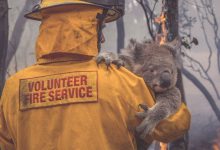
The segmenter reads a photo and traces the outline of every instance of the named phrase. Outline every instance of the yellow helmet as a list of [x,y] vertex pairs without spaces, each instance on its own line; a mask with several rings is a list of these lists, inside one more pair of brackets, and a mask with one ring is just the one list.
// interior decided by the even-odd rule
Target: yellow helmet
[[29,13],[25,15],[25,17],[36,20],[42,20],[42,17],[40,11],[44,9],[50,9],[55,7],[59,7],[69,5],[88,5],[97,6],[103,8],[107,10],[107,15],[105,19],[105,22],[109,22],[114,21],[121,17],[124,14],[125,0],[41,0],[41,2],[33,7],[33,10]]

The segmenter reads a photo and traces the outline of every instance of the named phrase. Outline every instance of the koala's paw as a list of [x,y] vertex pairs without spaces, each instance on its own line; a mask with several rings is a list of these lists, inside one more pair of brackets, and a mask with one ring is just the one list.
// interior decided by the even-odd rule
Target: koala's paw
[[119,59],[115,60],[113,60],[112,63],[117,66],[118,69],[123,66],[125,66],[124,61],[123,61]]
[[145,118],[140,125],[136,127],[136,130],[138,134],[139,134],[141,139],[145,139],[146,136],[152,133],[155,127],[156,127],[156,123],[152,121],[151,121],[147,118]]
[[145,111],[145,112],[148,111],[149,108],[148,107],[146,104],[139,104],[139,107]]
[[147,105],[143,104],[139,104],[139,108],[143,109],[145,111],[143,112],[138,112],[136,113],[136,117],[140,118],[138,119],[143,119],[147,117],[149,108],[148,107]]
[[109,66],[110,67],[111,62],[112,64],[113,59],[111,57],[103,55],[99,55],[96,57],[96,61],[97,65],[101,64],[102,62],[106,62],[105,63],[108,69]]
[[117,68],[121,68],[119,67],[124,66],[124,62],[122,60],[118,59],[116,55],[114,53],[110,52],[101,52],[101,54],[100,52],[96,58],[96,61],[97,65],[101,64],[103,61],[106,65],[108,70],[108,68],[109,68],[111,64],[113,64],[117,66]]

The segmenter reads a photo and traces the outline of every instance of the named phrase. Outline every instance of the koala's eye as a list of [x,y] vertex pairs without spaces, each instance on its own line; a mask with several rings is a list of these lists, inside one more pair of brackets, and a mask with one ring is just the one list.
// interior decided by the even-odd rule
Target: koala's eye
[[164,73],[171,73],[167,70],[165,70]]
[[173,73],[173,71],[171,70],[165,70],[164,73],[174,74]]
[[148,68],[149,72],[153,73],[154,71],[154,70],[152,65],[151,64]]

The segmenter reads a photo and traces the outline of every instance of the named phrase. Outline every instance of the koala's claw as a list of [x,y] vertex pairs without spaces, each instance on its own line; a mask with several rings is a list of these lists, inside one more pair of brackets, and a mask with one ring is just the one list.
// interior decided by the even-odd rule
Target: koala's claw
[[111,58],[109,57],[107,57],[99,55],[99,56],[96,57],[96,61],[97,65],[102,64],[100,63],[105,62],[106,66],[107,66],[107,70],[109,68],[112,62]]
[[136,113],[136,116],[141,119],[143,119],[147,117],[148,113],[147,113],[149,109],[147,105],[143,104],[139,104],[139,107],[144,110],[144,112],[140,112]]
[[148,111],[149,108],[148,107],[146,104],[139,104],[139,107],[145,111]]
[[104,60],[106,64],[108,70],[109,66],[110,68],[111,63],[111,59],[108,57],[107,56]]
[[97,58],[96,56],[96,61],[97,65],[101,64],[104,60],[105,62],[105,58],[102,56],[98,56]]
[[122,66],[126,65],[124,63],[124,61],[120,60],[114,53],[110,52],[102,52],[96,57],[96,61],[97,65],[98,65],[103,62],[104,62],[107,67],[107,70],[111,65],[112,64],[116,65],[118,69]]
[[118,69],[123,66],[125,66],[124,62],[122,60],[118,59],[119,60],[113,60],[112,63],[117,66]]

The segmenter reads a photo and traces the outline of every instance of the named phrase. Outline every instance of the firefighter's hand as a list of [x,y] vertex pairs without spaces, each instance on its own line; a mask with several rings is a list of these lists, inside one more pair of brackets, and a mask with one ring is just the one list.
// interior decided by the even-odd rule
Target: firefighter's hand
[[122,66],[124,66],[124,62],[123,61],[119,59],[117,55],[111,52],[103,51],[105,52],[101,52],[97,55],[99,56],[96,56],[96,61],[97,65],[98,65],[103,62],[106,64],[107,68],[108,69],[112,63],[113,64],[116,65],[118,69]]

